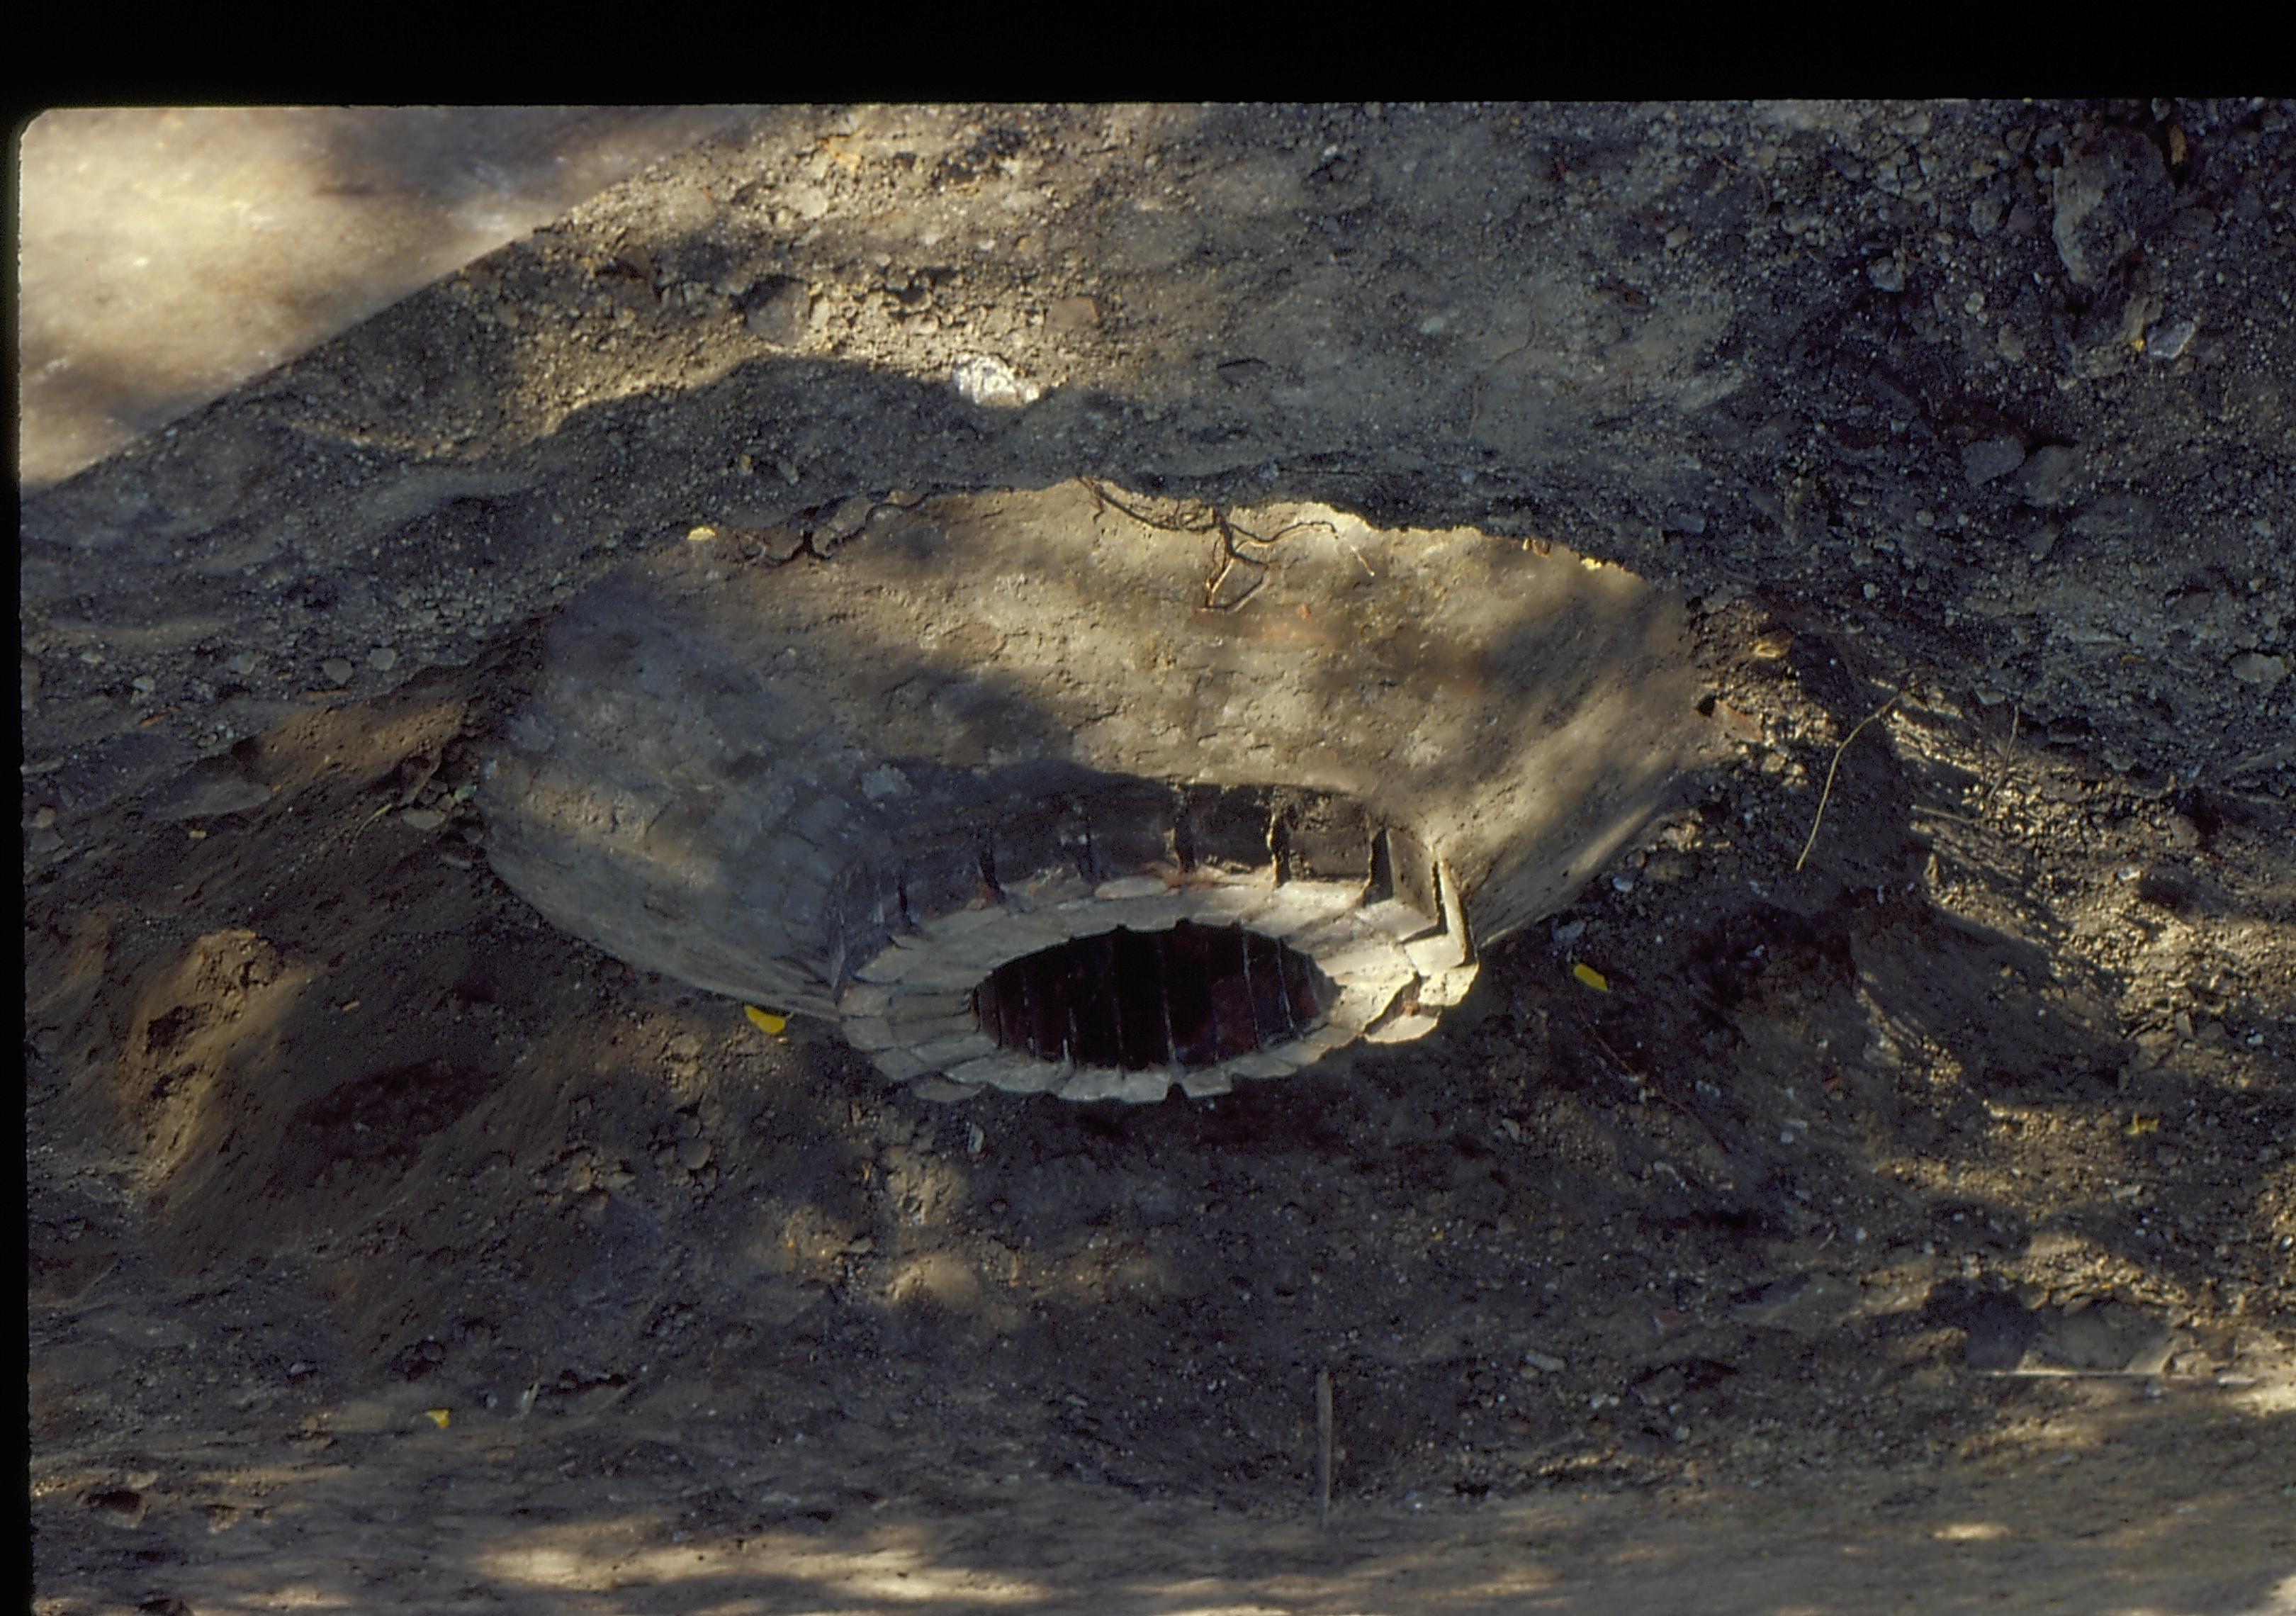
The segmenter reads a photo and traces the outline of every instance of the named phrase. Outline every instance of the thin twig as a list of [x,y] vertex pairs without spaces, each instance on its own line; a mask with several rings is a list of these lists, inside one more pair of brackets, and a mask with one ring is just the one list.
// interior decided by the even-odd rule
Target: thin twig
[[391,811],[394,805],[387,800],[359,821],[353,832],[352,839],[355,842],[367,827]]
[[1577,1013],[1583,1029],[1591,1039],[1617,1067],[1620,1078],[1641,1097],[1654,1096],[1698,1126],[1718,1145],[1727,1151],[1729,1147],[1711,1123],[1632,1066],[1599,1033],[1583,1008],[1578,1008]]
[[1797,873],[1802,869],[1814,846],[1843,752],[1863,729],[1881,717],[1902,697],[1903,692],[1898,692],[1891,696],[1854,727],[1835,750],[1808,841],[1793,868]]
[[1582,1027],[1591,1039],[1611,1060],[1618,1069],[1620,1076],[1631,1087],[1640,1089],[1644,1087],[1646,1079],[1609,1045],[1595,1029],[1583,1009],[1577,1010]]
[[1214,530],[1210,521],[1160,521],[1132,507],[1109,492],[1107,487],[1097,479],[1083,478],[1081,481],[1093,495],[1098,505],[1112,507],[1142,525],[1163,531],[1179,533],[1206,533]]
[[[1217,536],[1221,545],[1220,566],[1206,584],[1203,609],[1231,612],[1241,609],[1264,585],[1271,562],[1242,553],[1238,541],[1271,548],[1292,532],[1319,525],[1337,533],[1330,521],[1318,519],[1289,524],[1270,537],[1263,537],[1233,521],[1227,512],[1219,506],[1183,501],[1183,515],[1172,521],[1160,521],[1117,498],[1097,479],[1081,479],[1099,509],[1112,508],[1146,527],[1167,532]],[[1259,575],[1240,597],[1222,604],[1218,595],[1230,573],[1239,564],[1254,570]],[[1369,574],[1377,576],[1357,551],[1355,557]]]
[[2165,1372],[2132,1369],[2084,1369],[2050,1366],[2036,1366],[1997,1370],[1980,1370],[1979,1374],[1992,1378],[2109,1379],[2192,1380],[2202,1378],[2197,1375],[2170,1374]]
[[1319,1370],[1316,1378],[1316,1409],[1318,1444],[1318,1530],[1328,1527],[1332,1478],[1333,1415],[1331,1378],[1328,1370]]

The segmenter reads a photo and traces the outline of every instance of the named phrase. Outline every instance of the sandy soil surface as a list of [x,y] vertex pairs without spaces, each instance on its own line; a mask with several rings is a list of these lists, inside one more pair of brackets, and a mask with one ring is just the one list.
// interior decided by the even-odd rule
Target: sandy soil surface
[[708,134],[744,123],[750,111],[738,108],[56,108],[21,129],[18,155],[20,482],[44,488],[310,348]]
[[[22,622],[34,1601],[44,1615],[276,1610],[2274,1612],[2296,1608],[2296,703],[2292,703],[2290,108],[2276,103],[2091,104],[786,110],[630,182],[25,504]],[[889,1086],[830,1031],[646,979],[551,929],[488,873],[483,757],[529,679],[546,614],[631,553],[713,527],[801,540],[857,496],[1053,483],[1086,472],[1145,498],[1326,501],[1392,527],[1472,524],[1509,545],[1563,544],[1679,589],[1692,608],[1718,760],[1572,906],[1488,955],[1475,993],[1426,1038],[1212,1100],[1123,1108],[986,1094],[950,1105]],[[1334,1392],[1332,1522],[1316,1528],[1316,1375]],[[1040,396],[964,397],[951,367],[988,357]]]

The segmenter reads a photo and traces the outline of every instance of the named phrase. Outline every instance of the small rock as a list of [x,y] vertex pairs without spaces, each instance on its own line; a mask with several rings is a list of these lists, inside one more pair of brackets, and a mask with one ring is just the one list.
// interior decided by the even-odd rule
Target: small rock
[[1983,439],[1964,447],[1960,454],[1965,478],[1972,487],[1982,486],[2019,469],[2027,460],[2023,445],[2015,438],[2005,435]]
[[906,794],[913,789],[907,776],[898,769],[889,764],[862,777],[860,783],[863,794],[873,802]]
[[1636,1382],[1634,1388],[1637,1398],[1646,1407],[1660,1407],[1678,1400],[1688,1388],[1688,1378],[1679,1366],[1667,1366]]
[[367,659],[370,666],[379,670],[387,671],[394,668],[398,659],[398,653],[394,648],[384,646],[373,649]]
[[2076,1301],[2061,1309],[2044,1309],[2035,1315],[2036,1336],[2028,1343],[2040,1361],[2079,1370],[2144,1374],[2159,1374],[2177,1342],[2175,1333],[2162,1321],[2137,1305],[2109,1300],[2085,1306]]
[[959,359],[952,368],[952,381],[959,395],[969,403],[986,408],[1015,409],[1026,406],[1041,397],[1042,390],[1036,383],[1024,380],[1003,361],[989,357],[975,355]]
[[331,687],[340,688],[347,685],[353,676],[354,667],[348,659],[336,657],[326,659],[322,664],[321,671]]
[[690,1172],[699,1172],[709,1163],[713,1153],[710,1142],[705,1138],[697,1137],[685,1141],[678,1149],[678,1161]]
[[134,689],[140,693],[147,696],[155,693],[157,688],[157,680],[152,676],[144,675],[135,677],[131,683]]
[[1867,275],[1872,285],[1884,293],[1898,293],[1904,291],[1906,283],[1904,267],[1901,260],[1893,255],[1874,261],[1867,266]]
[[862,530],[877,503],[868,495],[852,495],[841,501],[825,516],[814,524],[810,536],[816,550],[825,554]]
[[1521,1356],[1522,1364],[1527,1369],[1546,1374],[1558,1374],[1563,1372],[1567,1366],[1566,1361],[1561,1358],[1533,1350],[1526,1350]]
[[2137,249],[2143,233],[2164,216],[2173,202],[2162,155],[2151,140],[2134,129],[2116,128],[2102,132],[2095,142],[2059,170],[2056,178],[2052,234],[2061,261],[2075,285],[2094,289]]
[[55,808],[51,806],[43,806],[34,812],[30,823],[34,829],[45,829],[56,824],[57,815]]
[[2062,445],[2047,445],[2035,451],[2017,471],[2014,490],[2027,504],[2049,507],[2060,506],[2069,500],[2081,466],[2075,449]]
[[2122,541],[2144,537],[2153,530],[2158,513],[2155,503],[2145,496],[2132,494],[2104,495],[2086,504],[2069,524],[2075,531],[2089,537]]
[[735,308],[742,311],[746,330],[770,344],[781,347],[796,346],[810,328],[812,306],[809,291],[803,282],[789,277],[776,276],[759,281],[735,299]]
[[1062,333],[1096,328],[1102,317],[1096,299],[1087,295],[1076,295],[1056,299],[1048,303],[1045,310],[1044,331],[1052,333]]
[[1734,739],[1751,744],[1760,744],[1766,738],[1764,722],[1759,714],[1744,710],[1727,703],[1717,701],[1713,711],[1713,717],[1725,732]]
[[2182,357],[2188,348],[2197,330],[2197,323],[2189,317],[2156,324],[2147,338],[2145,349],[2148,358],[2160,363],[2171,362]]
[[2265,691],[2272,690],[2287,673],[2286,660],[2283,657],[2256,652],[2247,652],[2235,657],[2228,664],[2229,670],[2234,677]]
[[227,665],[233,673],[244,677],[254,672],[258,664],[258,658],[252,652],[242,651],[234,654],[229,660]]
[[445,823],[446,815],[435,809],[416,808],[406,810],[398,816],[407,826],[419,832],[429,832],[436,829]]

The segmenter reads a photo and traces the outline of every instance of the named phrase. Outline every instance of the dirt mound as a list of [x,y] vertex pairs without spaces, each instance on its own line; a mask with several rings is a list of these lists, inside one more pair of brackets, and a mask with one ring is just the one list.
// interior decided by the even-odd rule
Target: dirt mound
[[[1944,1609],[2057,1601],[2248,1612],[2286,1598],[2296,1177],[2285,391],[2286,109],[2132,105],[889,110],[801,114],[661,168],[24,507],[31,1480],[40,1610],[710,1606],[1397,1604],[1868,1609],[1880,1585]],[[635,971],[547,921],[497,876],[482,763],[537,687],[554,616],[632,557],[695,556],[694,529],[832,545],[859,490],[1050,489],[1080,474],[1193,509],[1315,503],[1383,530],[1472,525],[1523,557],[1592,555],[1680,594],[1709,759],[1564,906],[1480,954],[1473,988],[1427,1033],[1222,1095],[1130,1105],[898,1089],[824,1020],[752,1021],[739,1002]],[[1334,1389],[1335,1528],[1314,1536],[1316,1376]]]

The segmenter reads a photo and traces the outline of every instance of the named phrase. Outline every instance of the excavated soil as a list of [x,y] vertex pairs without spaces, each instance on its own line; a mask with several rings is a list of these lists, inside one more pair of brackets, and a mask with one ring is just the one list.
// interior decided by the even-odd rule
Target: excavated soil
[[[2289,531],[2291,115],[2283,103],[791,110],[681,156],[24,506],[26,1032],[34,1606],[45,1615],[224,1611],[2275,1611],[2296,1608],[2296,648]],[[1599,557],[1681,591],[1692,611],[1714,759],[1572,906],[1488,953],[1472,994],[1431,1034],[1213,1099],[1134,1106],[896,1089],[829,1030],[642,976],[551,928],[489,873],[481,758],[532,666],[548,611],[635,549],[714,528],[812,545],[851,500],[1077,476],[1219,506],[1291,498]],[[950,366],[984,354],[1042,390],[1024,406],[960,397]],[[1316,1376],[1333,1392],[1332,1522],[1317,1530]]]

